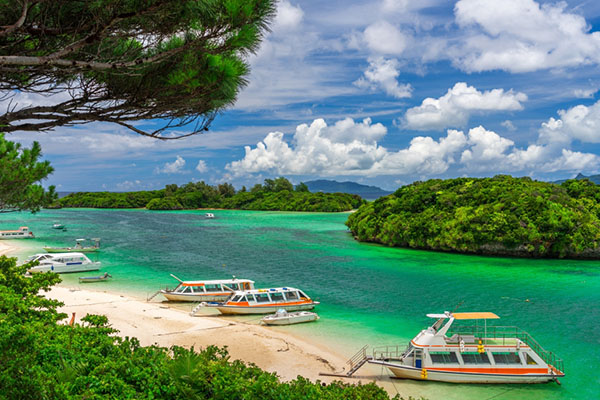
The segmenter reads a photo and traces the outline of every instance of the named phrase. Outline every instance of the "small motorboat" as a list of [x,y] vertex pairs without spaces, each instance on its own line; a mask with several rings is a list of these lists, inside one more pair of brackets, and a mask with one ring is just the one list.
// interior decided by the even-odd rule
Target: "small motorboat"
[[33,255],[27,259],[27,263],[37,261],[39,264],[28,269],[28,273],[41,273],[45,272],[64,273],[69,273],[90,271],[99,270],[102,263],[91,261],[87,256],[80,252],[72,252],[70,253],[57,253],[49,254],[45,253]]
[[216,216],[212,213],[206,213],[205,216],[206,219],[214,219],[215,217]]
[[263,317],[261,320],[264,324],[269,325],[288,325],[300,323],[316,321],[320,318],[316,313],[312,312],[304,311],[293,312],[289,313],[284,309],[279,309],[276,313]]
[[75,246],[71,247],[52,247],[46,246],[42,248],[49,253],[56,253],[79,252],[84,253],[97,252],[100,248],[100,239],[98,238],[89,239],[95,243],[92,245],[86,245],[87,239],[77,239]]
[[52,229],[62,230],[66,229],[65,225],[60,223],[55,223],[52,225]]
[[82,283],[90,283],[104,281],[109,279],[113,277],[110,274],[106,273],[104,275],[96,276],[83,277],[79,277],[79,282]]

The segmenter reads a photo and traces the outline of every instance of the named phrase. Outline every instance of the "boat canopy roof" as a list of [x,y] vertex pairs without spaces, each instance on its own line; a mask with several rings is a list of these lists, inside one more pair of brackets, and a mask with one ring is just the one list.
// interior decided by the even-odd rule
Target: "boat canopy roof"
[[491,312],[464,312],[462,313],[455,313],[433,314],[427,314],[427,317],[434,318],[447,318],[454,317],[454,319],[459,320],[483,319],[499,319],[500,317],[495,314]]
[[244,283],[249,283],[254,284],[254,281],[246,279],[240,279],[234,278],[236,279],[214,280],[191,281],[183,281],[181,284],[184,286],[201,286],[215,284],[221,284]]
[[36,258],[42,256],[46,256],[50,258],[69,257],[83,257],[87,258],[83,253],[77,252],[68,252],[64,253],[39,253],[34,255],[28,258]]

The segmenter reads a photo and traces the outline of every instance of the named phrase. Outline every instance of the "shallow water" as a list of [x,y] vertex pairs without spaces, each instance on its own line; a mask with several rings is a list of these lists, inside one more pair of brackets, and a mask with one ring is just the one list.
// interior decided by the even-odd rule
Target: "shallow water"
[[[597,398],[600,381],[596,370],[600,363],[600,335],[600,262],[591,261],[511,259],[460,255],[388,248],[354,241],[344,225],[348,214],[232,211],[214,210],[215,219],[204,219],[205,211],[155,212],[136,210],[65,209],[61,210],[45,210],[35,215],[18,213],[0,215],[0,229],[11,229],[27,224],[37,236],[35,240],[19,241],[31,249],[22,254],[41,251],[43,245],[71,245],[80,237],[102,237],[102,245],[98,258],[103,264],[103,270],[113,275],[113,281],[96,284],[110,290],[145,297],[160,288],[178,283],[168,275],[172,273],[182,279],[221,279],[234,275],[255,280],[257,287],[282,286],[299,287],[322,303],[316,310],[322,318],[318,323],[279,328],[309,339],[323,342],[349,357],[364,345],[403,345],[430,322],[424,314],[449,310],[461,303],[459,311],[490,311],[502,316],[499,325],[516,325],[530,333],[546,349],[554,352],[564,359],[567,376],[561,380],[562,384],[516,385],[461,385],[395,380],[394,384],[402,395],[422,395],[432,399],[544,399]],[[63,275],[64,283],[76,285],[79,274]],[[54,221],[67,225],[67,232],[50,229]]]

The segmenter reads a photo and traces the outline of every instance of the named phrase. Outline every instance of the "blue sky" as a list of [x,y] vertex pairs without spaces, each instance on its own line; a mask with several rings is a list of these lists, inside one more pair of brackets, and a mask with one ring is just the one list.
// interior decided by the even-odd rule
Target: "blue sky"
[[269,177],[286,176],[295,183],[319,178],[356,181],[389,189],[417,180],[463,176],[492,176],[500,173],[552,180],[600,172],[600,1],[470,0],[407,0],[345,1],[280,0],[276,18],[258,53],[248,59],[252,67],[249,86],[242,91],[235,106],[219,116],[208,133],[176,141],[162,142],[136,135],[118,126],[102,123],[60,128],[48,133],[13,133],[7,138],[27,144],[34,140],[41,142],[45,159],[50,160],[56,171],[45,183],[56,185],[59,191],[104,190],[120,191],[158,189],[167,184],[203,180],[209,183],[232,182],[237,187],[254,184]]

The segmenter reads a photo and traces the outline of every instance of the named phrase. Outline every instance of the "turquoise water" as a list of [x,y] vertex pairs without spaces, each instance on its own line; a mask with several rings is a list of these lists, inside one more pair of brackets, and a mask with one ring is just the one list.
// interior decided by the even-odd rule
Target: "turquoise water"
[[[596,371],[600,364],[600,310],[600,261],[536,260],[480,257],[388,248],[354,241],[344,225],[348,214],[229,211],[214,210],[215,219],[204,219],[205,211],[151,212],[140,210],[120,210],[66,209],[44,211],[35,215],[22,213],[0,215],[0,229],[9,229],[28,224],[38,237],[34,240],[18,242],[29,246],[27,253],[39,252],[43,245],[71,245],[79,237],[102,237],[102,250],[98,256],[104,271],[111,273],[115,279],[101,284],[103,288],[144,297],[167,285],[174,286],[177,282],[168,275],[172,273],[183,279],[220,279],[234,275],[255,280],[258,287],[279,286],[299,287],[322,303],[317,309],[322,319],[317,323],[282,328],[299,336],[326,343],[350,358],[363,345],[403,345],[430,322],[424,314],[451,310],[462,301],[460,311],[491,311],[501,316],[500,325],[516,325],[530,333],[545,348],[564,358],[567,376],[561,380],[562,384],[518,385],[459,385],[395,380],[395,385],[402,395],[421,394],[432,399],[544,399],[597,398],[600,379]],[[62,276],[67,285],[76,285],[79,274]],[[61,222],[68,227],[66,232],[51,229],[52,222]]]

